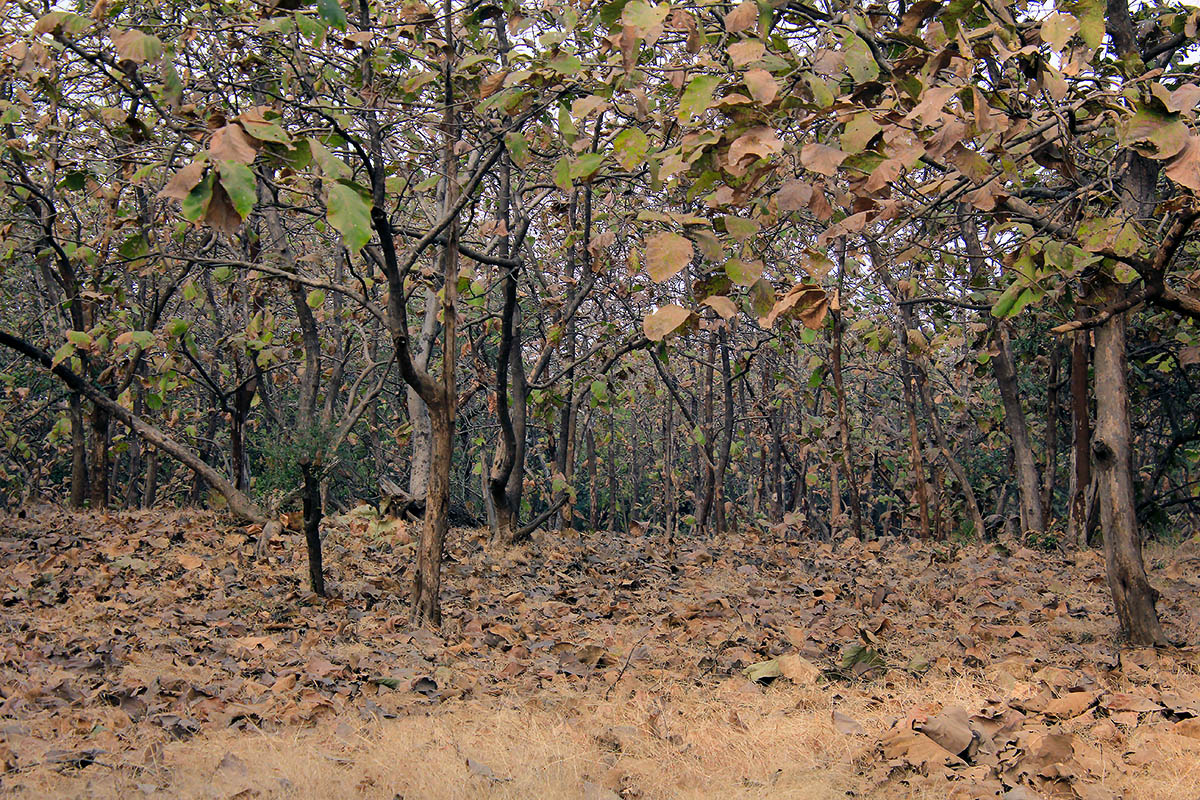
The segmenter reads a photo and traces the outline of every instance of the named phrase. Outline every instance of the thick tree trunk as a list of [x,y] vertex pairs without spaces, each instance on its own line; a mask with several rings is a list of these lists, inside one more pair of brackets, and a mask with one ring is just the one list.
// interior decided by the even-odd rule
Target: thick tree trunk
[[1166,644],[1167,640],[1158,618],[1155,605],[1158,594],[1149,582],[1143,562],[1132,479],[1126,357],[1126,321],[1124,315],[1116,315],[1095,330],[1096,429],[1092,444],[1099,480],[1099,497],[1108,579],[1120,625],[1134,645]]
[[1046,529],[1041,494],[1042,487],[1023,408],[1020,401],[1018,384],[1007,321],[998,321],[995,326],[993,340],[996,352],[991,359],[995,376],[1005,411],[1005,423],[1012,449],[1020,503],[1020,515],[1023,534],[1031,533],[1041,533]]
[[[410,387],[407,393],[407,408],[412,430],[410,441],[410,469],[408,490],[410,497],[420,501],[426,496],[432,458],[432,444],[429,412],[425,403],[415,389]],[[415,368],[422,371],[427,369],[438,328],[438,305],[436,291],[428,288],[424,296],[426,305],[420,335],[417,343],[418,351],[414,359]]]

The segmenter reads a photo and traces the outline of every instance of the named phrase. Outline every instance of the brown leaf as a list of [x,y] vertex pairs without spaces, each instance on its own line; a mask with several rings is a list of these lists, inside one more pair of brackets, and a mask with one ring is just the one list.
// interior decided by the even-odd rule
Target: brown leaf
[[808,208],[813,194],[813,186],[799,179],[792,179],[783,183],[775,195],[776,201],[780,211],[795,211]]
[[643,331],[645,336],[652,341],[662,341],[665,337],[685,324],[692,317],[692,312],[676,304],[668,304],[658,309],[643,319]]
[[818,143],[809,143],[802,148],[800,156],[801,163],[808,169],[819,174],[829,177],[836,175],[839,166],[849,155],[841,150]]
[[935,716],[914,723],[914,729],[924,734],[946,750],[956,755],[961,755],[967,750],[973,739],[973,734],[968,724],[968,715],[964,708],[953,706],[945,709]]
[[255,141],[246,135],[241,126],[235,123],[231,123],[215,130],[209,143],[209,151],[213,159],[217,161],[228,160],[249,164],[254,161],[257,151]]
[[187,165],[174,174],[162,190],[158,193],[158,197],[181,201],[185,199],[191,190],[200,181],[207,163],[200,161],[196,161]]
[[779,90],[779,86],[775,78],[766,69],[750,69],[745,75],[744,80],[753,98],[762,105],[770,105],[775,99]]
[[752,0],[741,0],[743,1],[724,17],[724,25],[727,32],[732,33],[737,33],[745,30],[756,24],[758,17],[758,10],[757,3]]
[[836,710],[832,710],[832,722],[835,729],[839,732],[846,735],[867,735],[861,724],[852,718]]
[[1046,716],[1059,719],[1068,719],[1078,716],[1083,713],[1094,704],[1099,692],[1070,692],[1051,701],[1042,711]]
[[1116,693],[1105,696],[1099,704],[1112,713],[1129,712],[1144,713],[1164,710],[1160,704],[1142,695],[1130,693]]

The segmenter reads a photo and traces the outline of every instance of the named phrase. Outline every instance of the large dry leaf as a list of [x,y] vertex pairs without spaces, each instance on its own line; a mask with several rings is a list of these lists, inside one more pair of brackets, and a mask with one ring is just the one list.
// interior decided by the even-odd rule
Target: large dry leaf
[[673,233],[656,233],[646,239],[646,266],[648,274],[656,282],[662,282],[673,276],[689,264],[694,255],[693,245],[686,237]]
[[836,174],[839,166],[850,155],[842,150],[817,143],[809,143],[802,148],[800,156],[801,162],[807,169],[830,178]]
[[741,0],[743,1],[724,17],[724,25],[727,32],[736,33],[746,30],[755,24],[758,18],[758,10],[757,3],[752,0]]
[[214,161],[230,160],[248,165],[254,161],[257,151],[254,140],[247,136],[241,126],[235,123],[231,123],[215,130],[209,143],[209,150]]
[[691,311],[675,304],[669,304],[658,309],[643,320],[643,331],[645,336],[652,341],[660,341],[689,321],[692,315]]

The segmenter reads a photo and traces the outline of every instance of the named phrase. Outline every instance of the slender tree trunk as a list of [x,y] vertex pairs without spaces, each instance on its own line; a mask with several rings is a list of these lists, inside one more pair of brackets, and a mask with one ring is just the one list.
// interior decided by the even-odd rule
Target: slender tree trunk
[[1095,330],[1096,430],[1092,445],[1099,477],[1099,501],[1108,576],[1118,620],[1132,643],[1139,645],[1165,644],[1167,640],[1154,607],[1158,593],[1149,583],[1143,562],[1132,479],[1126,357],[1126,321],[1124,315],[1116,315]]
[[[845,471],[853,534],[860,540],[863,536],[863,525],[861,501],[858,485],[858,480],[853,461],[850,437],[850,426],[845,393],[842,361],[843,339],[843,320],[840,308],[830,310],[832,318],[832,341],[831,366],[833,375],[842,464]],[[840,252],[838,280],[840,290],[844,277],[845,243],[843,238]]]
[[593,427],[590,423],[586,428],[585,440],[589,487],[589,510],[588,527],[589,531],[597,531],[598,521],[598,504],[597,491],[598,487],[597,474],[597,457]]
[[156,501],[159,466],[158,450],[150,447],[144,462],[145,477],[141,502],[142,508],[152,508]]
[[441,569],[445,538],[449,527],[450,472],[453,447],[453,421],[448,410],[440,407],[430,407],[432,453],[423,524],[418,544],[416,569],[414,577],[412,619],[414,626],[423,621],[436,626],[441,625],[440,593]]
[[1011,444],[1019,494],[1022,533],[1042,533],[1045,529],[1045,521],[1041,495],[1041,483],[1023,408],[1020,401],[1018,384],[1012,352],[1008,324],[1004,321],[998,321],[995,326],[993,340],[997,351],[991,359],[994,373],[1005,410],[1005,422]]
[[609,512],[608,529],[615,532],[618,528],[617,459],[617,454],[615,428],[615,414],[610,404],[609,415],[609,435],[607,464],[608,476],[608,496]]
[[928,539],[932,536],[930,521],[929,487],[927,482],[916,409],[917,402],[913,388],[913,368],[906,351],[901,353],[901,374],[909,436],[910,455],[912,463],[914,490],[917,500],[920,526],[919,533],[921,538]]
[[1060,408],[1059,385],[1060,366],[1063,354],[1062,341],[1057,341],[1052,349],[1048,383],[1047,409],[1045,441],[1045,463],[1043,471],[1044,484],[1042,502],[1046,522],[1048,526],[1053,516],[1055,486],[1057,475],[1058,453],[1058,433]]
[[88,488],[88,500],[93,508],[108,508],[108,481],[112,466],[109,462],[109,443],[111,414],[101,406],[94,406],[89,424],[92,430],[92,451],[90,476],[92,480]]
[[79,393],[70,393],[69,398],[69,414],[71,422],[72,452],[72,463],[70,493],[70,504],[72,508],[83,508],[86,502],[88,489],[87,446],[81,399]]
[[[1072,545],[1082,549],[1088,546],[1088,521],[1090,517],[1088,498],[1091,481],[1091,430],[1089,400],[1089,331],[1081,330],[1073,334],[1070,387],[1073,437],[1072,448],[1072,470],[1069,491],[1067,538]],[[1077,306],[1077,317],[1082,317],[1085,313],[1083,306]]]
[[303,478],[303,509],[305,536],[309,570],[310,588],[317,596],[326,597],[322,560],[322,544],[320,536],[320,525],[323,513],[320,486],[320,482],[311,465],[307,459],[301,461],[300,466]]

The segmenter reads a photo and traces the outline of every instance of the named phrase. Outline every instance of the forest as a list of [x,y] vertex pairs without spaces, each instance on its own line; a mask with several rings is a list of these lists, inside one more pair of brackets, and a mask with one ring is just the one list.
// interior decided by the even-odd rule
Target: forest
[[[1147,0],[662,0],[210,0],[0,1],[0,631],[0,796],[817,797],[1196,798],[1200,782],[1200,7]],[[422,755],[424,770],[393,764],[395,748]]]

